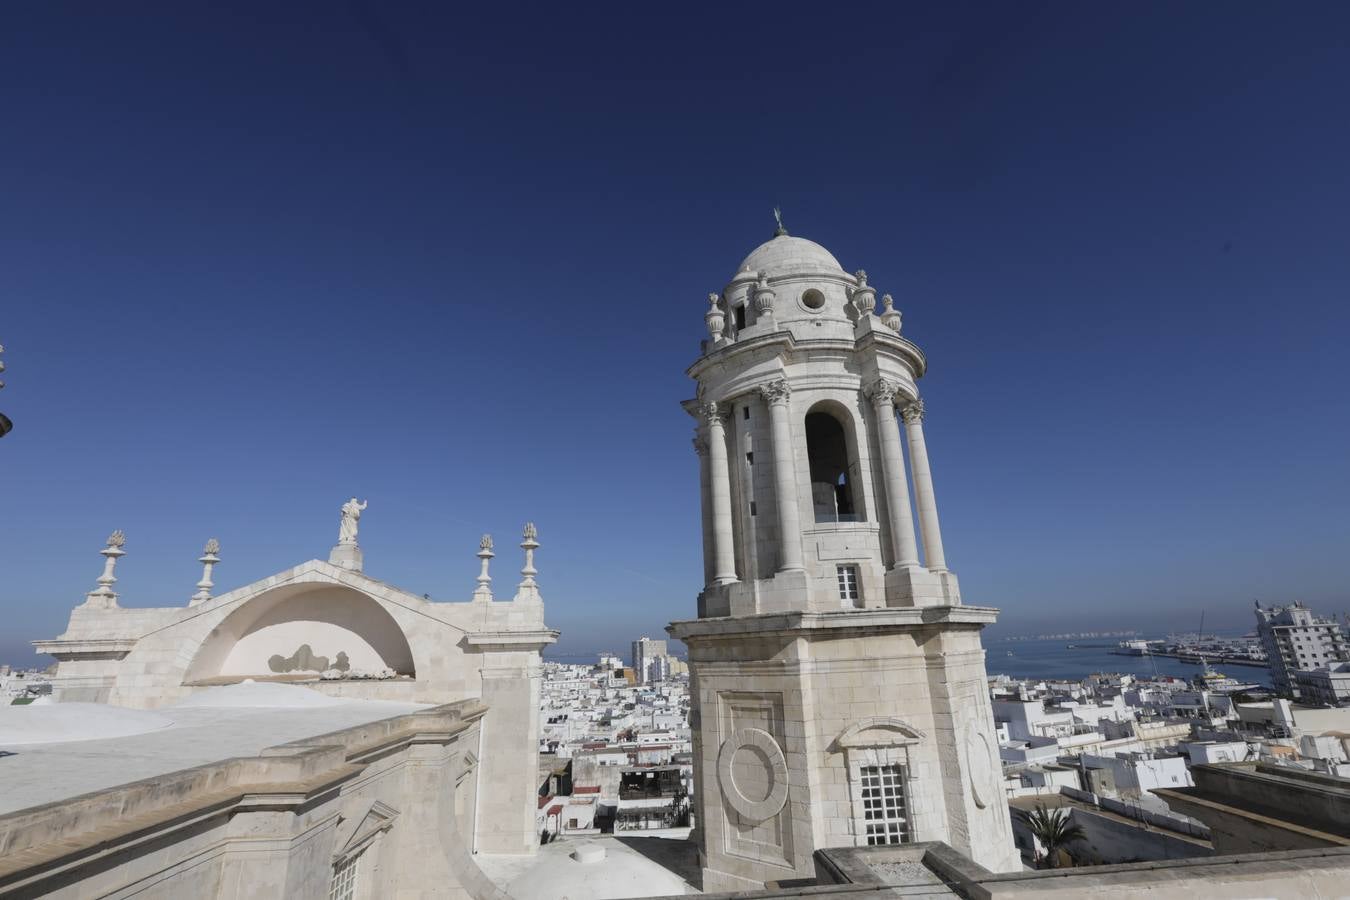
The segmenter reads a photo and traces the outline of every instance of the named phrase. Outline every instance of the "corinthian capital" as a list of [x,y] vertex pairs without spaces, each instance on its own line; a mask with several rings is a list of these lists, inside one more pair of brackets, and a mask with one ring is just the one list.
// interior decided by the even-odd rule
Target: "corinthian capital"
[[789,399],[791,388],[786,380],[781,378],[761,386],[759,390],[761,396],[768,404],[784,403]]
[[716,402],[707,402],[700,407],[700,411],[703,416],[709,425],[715,424],[720,425],[727,414],[726,408]]
[[879,378],[867,388],[867,396],[879,405],[893,405],[896,396],[900,390],[899,382],[883,378]]
[[916,399],[904,407],[902,411],[902,415],[906,424],[913,424],[923,421],[925,414],[925,408],[923,399]]
[[709,451],[709,445],[707,439],[697,434],[692,440],[693,449],[699,457],[706,455]]

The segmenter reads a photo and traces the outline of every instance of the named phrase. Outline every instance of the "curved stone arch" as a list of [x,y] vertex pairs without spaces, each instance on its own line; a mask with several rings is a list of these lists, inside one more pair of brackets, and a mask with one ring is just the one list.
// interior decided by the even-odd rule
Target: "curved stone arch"
[[416,663],[404,628],[378,598],[348,585],[320,581],[279,586],[253,596],[225,616],[201,642],[184,673],[184,684],[215,677],[284,674],[268,662],[276,655],[287,661],[305,645],[317,656],[328,656],[329,665],[335,664],[338,652],[346,653],[353,668],[389,668],[401,675],[416,676]]
[[[845,443],[850,494],[858,522],[875,521],[876,514],[870,494],[870,479],[866,471],[869,454],[868,441],[861,410],[834,397],[816,398],[801,415],[800,424],[802,439],[810,455],[810,442],[806,419],[813,415],[822,414],[833,418],[841,427]],[[807,501],[811,501],[811,473],[808,466],[806,473]]]
[[[840,752],[852,748],[907,745],[926,740],[926,735],[923,731],[896,717],[883,716],[860,719],[847,726],[833,741],[830,748],[834,752]],[[893,736],[881,740],[864,738],[864,732],[873,731],[890,732]]]

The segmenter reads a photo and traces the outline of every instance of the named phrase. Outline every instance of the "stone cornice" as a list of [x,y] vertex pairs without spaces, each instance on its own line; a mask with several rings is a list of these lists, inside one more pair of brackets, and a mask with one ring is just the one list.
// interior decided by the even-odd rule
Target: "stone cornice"
[[996,622],[998,611],[995,607],[955,606],[904,607],[863,610],[776,613],[736,617],[721,617],[676,621],[667,626],[668,633],[679,640],[700,639],[738,638],[752,634],[799,634],[820,631],[848,631],[907,630],[926,627],[961,625],[980,627]]
[[787,329],[761,335],[725,342],[701,356],[686,369],[686,375],[696,380],[709,368],[723,363],[734,355],[769,348],[781,347],[783,352],[805,351],[815,348],[831,348],[850,353],[867,350],[874,350],[903,358],[913,370],[916,380],[926,373],[926,356],[918,346],[907,338],[881,330],[870,331],[855,340],[842,340],[835,338],[811,339],[798,339]]
[[463,640],[466,645],[485,651],[505,651],[538,650],[556,641],[560,635],[560,631],[547,629],[515,630],[490,632],[486,631],[467,634]]
[[86,639],[63,640],[59,639],[39,640],[30,642],[37,652],[54,656],[61,660],[80,659],[122,659],[135,647],[138,638]]

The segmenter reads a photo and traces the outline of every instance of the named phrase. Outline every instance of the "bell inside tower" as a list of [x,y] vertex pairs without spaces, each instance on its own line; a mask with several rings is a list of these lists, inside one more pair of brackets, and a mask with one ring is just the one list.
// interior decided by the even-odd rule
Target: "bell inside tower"
[[849,451],[844,429],[838,419],[826,412],[813,412],[806,416],[805,423],[814,515],[816,523],[854,522],[859,521],[854,501]]

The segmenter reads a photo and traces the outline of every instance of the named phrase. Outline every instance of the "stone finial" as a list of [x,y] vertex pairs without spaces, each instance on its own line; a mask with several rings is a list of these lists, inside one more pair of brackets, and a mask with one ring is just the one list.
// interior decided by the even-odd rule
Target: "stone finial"
[[789,234],[784,225],[780,208],[775,205],[773,212],[776,222],[776,226],[773,237],[787,236]]
[[725,314],[720,305],[720,295],[716,293],[709,293],[708,297],[710,305],[705,315],[705,322],[711,338],[715,341],[722,337],[725,324]]
[[893,308],[894,301],[890,294],[886,294],[882,296],[883,312],[880,317],[883,324],[898,334],[901,330],[901,326],[902,314]]
[[117,580],[114,574],[115,566],[119,558],[124,555],[125,534],[119,529],[114,531],[107,540],[105,548],[100,552],[105,558],[104,571],[97,581],[98,587],[87,594],[86,603],[111,607],[116,607],[117,594],[112,590],[112,586]]
[[213,586],[212,573],[214,565],[218,563],[220,546],[218,540],[213,537],[206,542],[203,553],[198,561],[203,564],[203,576],[196,586],[198,590],[190,599],[189,605],[196,605],[212,598],[210,590]]
[[774,290],[769,286],[767,272],[760,271],[757,276],[756,284],[753,289],[753,299],[757,313],[761,316],[772,316],[776,297]]
[[925,407],[923,399],[916,399],[905,406],[902,411],[902,415],[906,424],[913,424],[920,423],[924,420],[925,414]]
[[520,545],[524,551],[525,559],[521,573],[523,577],[514,600],[541,600],[535,578],[537,571],[534,565],[534,552],[540,545],[537,539],[537,531],[533,522],[527,522],[523,531],[523,539]]
[[480,540],[479,550],[477,555],[481,561],[481,567],[473,597],[474,601],[492,601],[493,597],[490,585],[489,565],[490,561],[494,556],[492,539],[490,534],[484,534]]
[[860,316],[867,316],[872,314],[875,308],[875,290],[868,285],[867,273],[861,269],[856,272],[855,277],[857,284],[851,291],[850,296],[853,304]]

